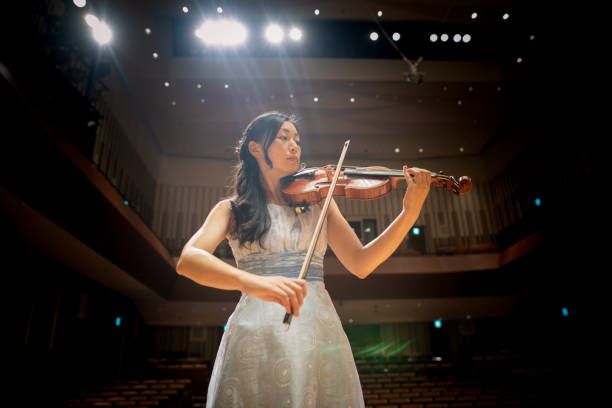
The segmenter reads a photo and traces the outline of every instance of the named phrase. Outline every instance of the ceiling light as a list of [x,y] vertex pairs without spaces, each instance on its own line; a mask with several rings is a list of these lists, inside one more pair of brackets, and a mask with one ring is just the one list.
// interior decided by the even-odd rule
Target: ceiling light
[[531,35],[529,38],[530,40],[534,40],[535,39],[535,35]]
[[246,27],[237,21],[224,19],[217,19],[215,20],[207,20],[199,27],[195,31],[195,35],[208,45],[231,46],[239,44],[244,42],[248,35]]
[[431,42],[435,42],[439,39],[438,38],[437,34],[431,34],[430,36],[430,40]]
[[464,152],[464,148],[462,147],[460,147],[459,150],[460,152]]
[[151,33],[151,29],[147,27],[146,29],[145,27],[145,33],[148,35],[152,34]]
[[197,86],[197,88],[201,88],[203,86],[199,83],[195,86]]
[[373,32],[369,34],[371,35],[369,36],[372,41],[376,41],[378,38],[378,34],[377,32]]
[[92,33],[94,38],[98,43],[102,45],[106,44],[110,42],[112,38],[112,32],[108,26],[103,22],[101,22],[94,27],[93,26]]
[[205,102],[205,98],[201,98],[201,102],[204,103]]
[[176,104],[175,100],[174,102],[173,100],[171,103],[172,106],[175,106]]
[[517,63],[521,63],[522,62],[522,58],[520,57],[517,58]]
[[509,14],[507,13],[506,13],[502,16],[503,20],[507,20],[509,18]]
[[86,0],[73,0],[74,5],[80,8],[85,7],[86,3]]
[[315,97],[313,98],[314,102],[318,102],[318,97]]
[[223,10],[222,7],[217,7],[217,13],[220,14],[224,11]]
[[100,24],[100,22],[97,17],[91,14],[86,14],[84,18],[86,22],[89,26],[93,28],[99,24]]
[[184,6],[183,8],[182,6],[182,10],[184,13],[188,13],[189,11],[188,7]]
[[355,102],[355,98],[353,97],[351,97],[350,100],[351,103],[354,103]]
[[399,153],[400,151],[401,150],[397,147],[394,149],[395,153]]
[[400,38],[400,34],[398,32],[394,32],[396,33],[393,33],[392,38],[394,41],[398,41]]
[[284,34],[282,29],[279,25],[275,24],[271,24],[269,25],[268,25],[265,31],[265,36],[268,41],[275,44],[282,42]]
[[157,59],[158,57],[158,53],[154,52],[153,51],[152,55],[154,59]]
[[472,20],[473,19],[476,19],[478,16],[479,15],[475,12],[474,11],[471,15]]
[[170,83],[169,85],[169,82],[166,81],[165,83],[164,81],[164,85],[165,87],[169,87]]
[[224,84],[224,88],[227,89],[229,88],[229,84]]
[[463,35],[463,42],[466,43],[470,42],[471,38],[472,37],[468,34],[464,34],[466,35]]
[[379,10],[377,13],[378,17],[381,17],[383,14],[383,12]]
[[449,38],[447,34],[442,34],[440,38],[442,40],[440,41],[446,42],[448,39]]
[[423,152],[423,148],[419,148],[418,150],[420,154],[421,153]]
[[319,15],[320,12],[319,9],[315,9],[314,12],[315,15]]
[[302,37],[302,31],[295,27],[293,27],[290,29],[289,36],[290,38],[295,41],[299,41]]
[[453,41],[457,43],[461,41],[462,36],[459,34],[455,34],[453,38]]

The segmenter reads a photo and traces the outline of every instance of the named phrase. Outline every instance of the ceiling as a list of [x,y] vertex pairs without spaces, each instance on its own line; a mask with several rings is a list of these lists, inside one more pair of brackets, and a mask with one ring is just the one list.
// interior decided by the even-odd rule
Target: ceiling
[[[303,144],[304,157],[334,157],[346,139],[351,139],[351,158],[380,160],[437,158],[479,154],[503,122],[516,70],[529,70],[537,45],[535,19],[538,12],[518,2],[502,1],[441,1],[386,1],[216,2],[176,2],[154,1],[107,2],[107,8],[99,13],[113,29],[113,40],[106,55],[112,66],[112,74],[104,78],[108,99],[116,112],[134,112],[159,154],[172,156],[234,159],[233,146],[250,120],[262,112],[275,109],[296,114]],[[218,15],[215,9],[219,3],[224,7],[223,15],[249,21],[297,22],[305,33],[301,45],[285,44],[285,48],[262,56],[250,55],[247,47],[241,51],[214,52],[191,38],[181,37],[177,32],[190,32],[195,23]],[[397,51],[383,35],[375,43],[367,38],[368,33],[358,36],[362,22],[376,27],[376,20],[391,33],[394,24],[406,32],[397,43]],[[331,37],[319,36],[320,44],[309,43],[322,22],[355,31],[354,45],[346,35],[340,45]],[[470,43],[449,41],[432,43],[429,38],[430,33],[472,33]],[[406,82],[406,75],[419,57],[423,57],[416,69],[424,74],[422,85]],[[291,46],[311,49],[303,54],[317,55],[325,47],[328,57],[289,56]],[[249,36],[249,47],[269,47],[253,29]],[[356,50],[355,58],[333,57],[349,46]],[[187,42],[193,43],[187,56],[180,49]],[[386,48],[383,54],[371,54],[374,47]],[[500,18],[505,11],[511,13],[507,21]],[[183,5],[189,6],[189,13],[182,12]],[[480,13],[476,19],[470,18],[473,12]],[[312,11],[320,8],[319,16]]]

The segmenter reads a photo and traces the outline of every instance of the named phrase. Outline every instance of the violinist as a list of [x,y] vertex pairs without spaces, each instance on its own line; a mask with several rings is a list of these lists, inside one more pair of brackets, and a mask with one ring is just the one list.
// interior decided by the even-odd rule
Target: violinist
[[[329,205],[305,280],[297,278],[322,208],[321,202],[310,203],[302,212],[288,201],[281,188],[281,179],[299,171],[301,155],[301,136],[294,116],[274,111],[259,115],[248,124],[237,147],[239,160],[235,170],[232,196],[217,203],[197,232],[187,242],[177,263],[177,272],[199,284],[220,289],[241,291],[241,297],[229,319],[219,347],[208,388],[207,407],[264,406],[302,406],[365,407],[362,390],[351,348],[324,282],[323,259],[328,243],[347,271],[361,279],[366,278],[397,249],[417,219],[430,188],[431,174],[427,170],[403,167],[403,174],[407,183],[402,210],[389,227],[365,247],[343,216],[333,198]],[[238,267],[233,267],[211,254],[224,239],[228,240]],[[293,313],[295,317],[290,331],[283,331],[281,322],[284,313]]]

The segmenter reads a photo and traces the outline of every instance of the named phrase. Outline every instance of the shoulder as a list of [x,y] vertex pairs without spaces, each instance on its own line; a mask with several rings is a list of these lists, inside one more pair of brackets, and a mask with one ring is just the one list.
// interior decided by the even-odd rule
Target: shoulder
[[222,200],[217,203],[211,211],[216,216],[220,218],[227,223],[227,231],[226,238],[230,239],[229,238],[229,234],[234,228],[234,218],[232,208],[232,198],[228,198]]

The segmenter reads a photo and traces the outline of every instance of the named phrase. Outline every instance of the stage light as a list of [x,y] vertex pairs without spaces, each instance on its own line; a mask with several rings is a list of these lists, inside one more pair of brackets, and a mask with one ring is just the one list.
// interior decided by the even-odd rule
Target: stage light
[[354,103],[355,102],[355,98],[353,97],[351,97],[350,100],[351,103]]
[[104,45],[110,42],[112,38],[112,32],[108,26],[103,22],[101,22],[94,27],[93,26],[92,33],[94,38],[100,45]]
[[420,233],[421,231],[419,227],[416,227],[412,228],[412,231],[413,235],[417,235],[416,236],[420,235]]
[[369,36],[372,41],[376,41],[378,38],[378,34],[377,32],[373,32],[369,34],[371,35]]
[[539,207],[540,205],[541,207],[541,200],[540,198],[536,198],[535,201],[535,205]]
[[244,25],[234,20],[219,19],[217,20],[206,20],[199,28],[195,30],[195,35],[208,45],[231,46],[239,44],[244,42],[248,35],[248,31]]
[[397,147],[394,149],[395,153],[399,153],[400,151],[401,150]]
[[435,42],[439,39],[438,38],[437,34],[431,34],[430,36],[430,40],[431,42]]
[[462,37],[464,43],[466,43],[470,42],[471,38],[472,37],[468,34],[463,35],[463,39]]
[[124,202],[124,205],[129,205],[129,204],[128,200],[124,200],[123,204]]
[[507,13],[506,13],[502,16],[503,20],[507,20],[509,18],[509,14]]
[[302,37],[302,31],[295,27],[292,27],[289,32],[289,36],[292,40],[297,41],[299,41]]
[[320,12],[319,9],[315,9],[314,12],[315,15],[319,15]]
[[459,150],[460,152],[464,152],[464,148],[462,147],[460,147]]
[[396,33],[393,33],[392,38],[394,41],[398,41],[401,37],[399,33],[398,32],[394,32]]
[[457,43],[461,41],[461,37],[462,38],[460,34],[455,34],[453,38],[453,41]]
[[471,14],[471,18],[473,19],[476,19],[478,15],[476,12],[474,12]]
[[182,10],[184,13],[188,13],[189,11],[188,7],[184,6],[183,8],[182,6]]
[[380,17],[384,14],[383,13],[382,11],[378,11],[377,13],[378,17]]
[[145,27],[145,33],[146,35],[150,35],[151,33],[151,29],[147,27],[146,29]]
[[157,59],[158,57],[158,53],[154,52],[153,51],[152,55],[154,59]]
[[266,28],[265,32],[265,36],[267,40],[271,43],[277,44],[281,42],[282,42],[284,34],[282,29],[279,25],[275,24],[271,24]]
[[569,312],[567,308],[565,306],[564,308],[563,306],[562,311],[563,316],[567,317],[569,316]]
[[313,99],[315,103],[318,102],[318,97],[314,97]]
[[121,317],[116,317],[115,322],[116,327],[119,327],[121,324]]
[[170,83],[166,81],[165,83],[164,81],[164,86],[167,87],[171,86],[170,85]]
[[73,0],[73,4],[78,7],[81,8],[85,7],[86,3],[86,0]]
[[446,34],[442,34],[440,38],[441,40],[441,41],[445,42],[448,40],[449,36]]
[[423,148],[420,148],[418,149],[419,153],[423,153]]
[[87,24],[92,28],[93,28],[100,24],[100,23],[99,19],[95,16],[91,14],[86,14],[84,18]]
[[434,321],[434,325],[436,328],[440,328],[442,327],[442,323],[441,319],[438,319]]
[[224,11],[223,10],[222,7],[217,7],[217,13],[220,14]]

